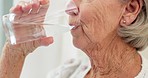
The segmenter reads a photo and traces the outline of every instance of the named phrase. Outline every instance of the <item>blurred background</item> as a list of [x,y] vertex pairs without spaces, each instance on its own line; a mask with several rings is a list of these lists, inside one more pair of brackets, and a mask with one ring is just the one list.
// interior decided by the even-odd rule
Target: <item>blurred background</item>
[[[69,31],[67,33],[60,35],[58,35],[54,36],[54,44],[51,45],[47,47],[40,47],[33,52],[33,54],[30,54],[25,61],[25,62],[21,76],[21,78],[46,78],[47,75],[50,70],[52,70],[58,66],[65,61],[72,58],[79,58],[88,61],[88,59],[86,55],[82,52],[74,47],[72,43],[72,38]],[[2,18],[3,15],[9,13],[9,9],[16,4],[19,0],[0,0],[0,17]],[[66,4],[68,0],[51,0],[51,3],[49,12],[55,12],[65,8],[65,4]],[[6,38],[5,37],[2,26],[2,20],[0,20],[0,53],[2,52],[2,48],[4,44]],[[148,49],[141,53],[147,58],[148,58]]]
[[[4,16],[4,14],[9,13],[10,6],[11,8],[13,4],[13,0],[0,0],[0,17],[1,19],[3,14]],[[0,19],[0,54],[2,49],[2,48],[5,41],[5,37],[2,26],[2,20]]]

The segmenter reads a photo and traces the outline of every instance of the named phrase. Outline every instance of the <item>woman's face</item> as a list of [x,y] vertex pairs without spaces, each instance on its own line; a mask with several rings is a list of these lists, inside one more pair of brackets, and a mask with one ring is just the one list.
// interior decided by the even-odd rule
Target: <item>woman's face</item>
[[[77,7],[77,11],[72,12],[74,13],[69,13],[70,17],[69,24],[75,26],[71,31],[71,33],[73,37],[73,42],[76,47],[81,49],[85,49],[88,45],[92,43],[96,44],[97,43],[101,44],[105,38],[108,38],[109,34],[110,33],[114,31],[119,27],[119,23],[122,16],[122,12],[123,8],[122,7],[122,3],[118,0],[74,0],[74,4],[75,3]],[[71,11],[73,10],[72,8]]]

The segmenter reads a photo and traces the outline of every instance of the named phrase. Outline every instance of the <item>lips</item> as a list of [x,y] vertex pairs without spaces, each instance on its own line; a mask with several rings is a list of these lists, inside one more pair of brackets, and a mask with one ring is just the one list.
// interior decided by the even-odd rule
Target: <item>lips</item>
[[72,28],[70,29],[73,30],[77,29],[80,25],[81,24],[75,23],[71,24],[73,23],[69,24]]
[[75,30],[80,26],[75,26],[70,30]]

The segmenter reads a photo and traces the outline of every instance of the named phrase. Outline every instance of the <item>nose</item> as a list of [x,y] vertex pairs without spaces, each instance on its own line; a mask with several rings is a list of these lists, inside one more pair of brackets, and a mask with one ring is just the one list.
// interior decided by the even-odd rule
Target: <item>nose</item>
[[69,0],[71,1],[69,2],[65,11],[66,13],[72,16],[74,16],[78,15],[79,11],[79,10],[74,1],[73,0]]

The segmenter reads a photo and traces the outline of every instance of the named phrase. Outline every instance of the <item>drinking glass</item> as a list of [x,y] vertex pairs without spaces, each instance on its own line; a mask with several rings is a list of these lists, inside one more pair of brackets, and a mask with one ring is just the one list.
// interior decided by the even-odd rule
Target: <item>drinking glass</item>
[[[55,35],[64,33],[70,30],[71,28],[68,23],[68,19],[66,18],[68,18],[65,12],[65,8],[64,10],[60,10],[59,12],[56,12],[45,16],[47,17],[44,17],[48,19],[44,19],[44,23],[39,21],[43,21],[43,19],[41,20],[35,21],[35,20],[39,18],[33,19],[28,22],[28,21],[26,22],[21,20],[21,22],[17,16],[16,18],[16,14],[12,13],[11,13],[4,15],[2,19],[4,31],[7,38],[9,42],[13,45],[17,44],[31,41],[39,39],[45,37],[47,37]],[[70,7],[66,8],[68,9],[76,8],[76,6],[72,0],[70,5],[65,5]],[[16,19],[17,17],[17,21]],[[72,5],[74,6],[71,6]]]

